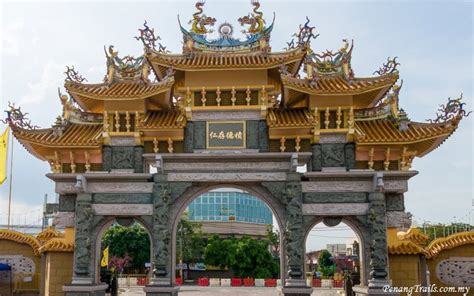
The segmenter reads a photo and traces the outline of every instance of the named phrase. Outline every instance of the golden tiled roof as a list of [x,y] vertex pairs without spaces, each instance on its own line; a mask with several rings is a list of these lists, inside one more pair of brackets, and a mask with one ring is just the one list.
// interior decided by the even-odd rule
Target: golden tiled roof
[[43,245],[39,248],[39,253],[50,252],[73,252],[74,250],[74,246],[75,246],[74,242],[68,240],[64,238],[55,238],[48,241]]
[[148,112],[145,117],[143,121],[139,127],[139,129],[158,129],[156,128],[164,129],[173,128],[171,129],[184,128],[186,123],[184,114],[178,110],[168,110],[166,111],[158,111]]
[[[113,101],[114,103],[118,103],[122,101],[141,100],[148,98],[154,98],[161,94],[170,90],[174,83],[174,78],[170,77],[162,81],[150,83],[139,80],[113,82],[109,84],[108,83],[94,84],[86,84],[70,81],[65,81],[65,87],[80,107],[87,111],[96,112],[102,112],[104,108],[104,101]],[[168,106],[170,102],[162,102],[162,105]],[[169,100],[168,96],[164,96],[165,100]]]
[[418,228],[412,227],[406,232],[398,232],[397,235],[400,240],[409,240],[417,244],[422,246],[426,244],[429,239],[429,237],[421,232]]
[[96,124],[71,124],[73,123],[67,125],[61,133],[56,132],[54,128],[32,130],[28,130],[17,128],[13,128],[13,132],[16,138],[21,142],[35,143],[35,144],[43,146],[56,147],[69,147],[71,146],[80,148],[85,147],[98,147],[101,143],[102,125]]
[[359,144],[374,144],[372,145],[389,143],[398,144],[417,144],[418,156],[422,156],[435,149],[448,137],[453,133],[457,125],[447,124],[436,124],[426,123],[408,122],[408,130],[402,131],[389,119],[377,119],[379,120],[356,121],[355,125],[357,136],[356,142]]
[[275,110],[271,109],[268,113],[267,118],[267,122],[269,127],[308,127],[313,125],[313,117],[307,109],[297,109]]
[[311,94],[341,94],[345,93],[356,94],[364,93],[370,90],[389,88],[398,80],[398,74],[393,74],[391,75],[387,75],[370,78],[354,78],[350,84],[344,77],[338,75],[325,77],[321,77],[315,84],[311,84],[309,80],[293,77],[289,75],[282,75],[282,81],[284,86],[290,88]]
[[63,234],[58,231],[53,227],[48,227],[48,228],[39,233],[36,237],[36,238],[42,242],[44,242],[54,238],[60,238],[64,236]]
[[[474,249],[474,231],[467,231],[463,232],[457,233],[444,238],[440,238],[433,241],[429,244],[427,248],[426,248],[430,258],[434,257],[444,250],[449,249],[468,244],[471,244]],[[473,254],[474,257],[474,250]]]
[[[259,51],[242,53],[238,52],[196,52],[191,55],[181,54],[172,54],[160,53],[153,50],[148,50],[147,57],[156,72],[162,66],[166,68],[171,67],[176,70],[191,70],[222,69],[228,70],[237,69],[261,69],[278,67],[283,64],[290,66],[288,70],[293,73],[298,69],[306,52],[303,48],[297,48],[286,52],[268,53]],[[158,71],[164,73],[163,68]]]
[[22,243],[30,245],[35,255],[40,255],[39,250],[40,244],[39,240],[34,237],[30,235],[11,230],[4,229],[0,229],[0,240],[8,240],[13,241],[18,243]]
[[174,83],[174,79],[171,78],[161,82],[146,83],[141,80],[137,81],[115,82],[110,84],[106,83],[96,84],[86,84],[70,81],[65,81],[65,87],[69,93],[75,96],[79,95],[80,96],[92,98],[100,100],[109,99],[118,100],[116,99],[145,98],[157,94],[171,87]]
[[389,254],[410,255],[415,255],[419,254],[428,255],[427,251],[418,245],[414,242],[410,240],[405,238],[401,238],[399,234],[398,229],[392,228],[387,228],[387,245]]

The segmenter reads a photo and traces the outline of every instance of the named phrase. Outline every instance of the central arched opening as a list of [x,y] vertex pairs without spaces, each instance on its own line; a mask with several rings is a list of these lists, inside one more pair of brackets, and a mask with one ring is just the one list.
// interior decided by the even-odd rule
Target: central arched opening
[[275,286],[283,276],[284,264],[280,231],[282,223],[281,212],[276,211],[276,201],[262,188],[255,186],[244,187],[231,184],[218,184],[220,185],[203,186],[181,197],[181,202],[177,205],[173,223],[172,266],[173,283],[182,284],[184,289],[189,285],[203,284],[200,279],[208,279],[211,286],[234,286],[239,285],[264,286]]
[[96,283],[105,283],[108,285],[107,292],[112,293],[126,290],[132,287],[139,287],[148,284],[152,270],[151,258],[152,248],[152,242],[150,232],[145,223],[138,217],[114,217],[104,222],[98,229],[95,252],[95,267]]
[[343,290],[347,289],[352,290],[348,285],[353,286],[366,285],[366,278],[365,273],[366,269],[364,242],[363,232],[359,228],[357,223],[350,218],[334,217],[317,218],[307,230],[305,242],[305,269],[308,285],[313,286],[316,290],[329,288]]

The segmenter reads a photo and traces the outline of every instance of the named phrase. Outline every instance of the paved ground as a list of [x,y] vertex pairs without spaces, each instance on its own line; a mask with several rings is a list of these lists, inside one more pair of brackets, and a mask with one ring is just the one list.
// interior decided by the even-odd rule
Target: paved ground
[[[277,288],[257,287],[244,287],[240,288],[228,287],[210,287],[188,286],[184,286],[180,288],[179,296],[232,296],[236,295],[241,296],[278,296]],[[339,289],[321,289],[313,290],[312,296],[335,296],[344,295],[338,293]],[[120,294],[120,296],[141,296],[145,295],[143,288],[131,288]]]

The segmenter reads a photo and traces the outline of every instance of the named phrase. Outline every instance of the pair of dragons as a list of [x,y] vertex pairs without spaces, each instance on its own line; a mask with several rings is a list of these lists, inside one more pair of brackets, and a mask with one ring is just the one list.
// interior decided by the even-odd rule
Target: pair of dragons
[[[189,22],[191,25],[192,31],[197,34],[202,35],[213,32],[213,30],[207,28],[206,26],[212,26],[216,23],[216,19],[205,15],[202,8],[206,2],[204,0],[200,0],[195,5],[197,12],[193,14],[193,19]],[[254,6],[253,13],[238,19],[240,26],[249,25],[248,29],[241,32],[251,34],[256,34],[260,32],[264,29],[265,23],[262,12],[258,11],[260,4],[257,0],[252,0],[251,3]]]

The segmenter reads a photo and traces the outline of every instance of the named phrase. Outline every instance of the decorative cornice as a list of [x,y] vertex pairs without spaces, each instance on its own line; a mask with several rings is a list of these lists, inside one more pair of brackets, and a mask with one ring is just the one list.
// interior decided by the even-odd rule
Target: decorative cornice
[[428,253],[428,258],[432,258],[438,255],[440,252],[460,246],[470,244],[474,245],[474,231],[467,231],[463,232],[457,233],[444,238],[440,238],[435,240],[430,243],[426,249]]

